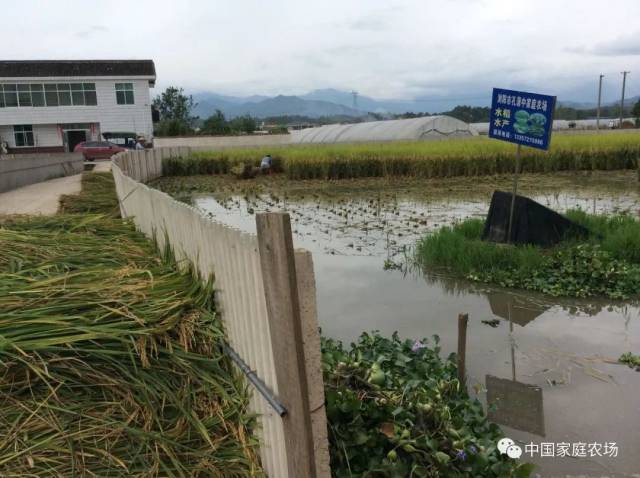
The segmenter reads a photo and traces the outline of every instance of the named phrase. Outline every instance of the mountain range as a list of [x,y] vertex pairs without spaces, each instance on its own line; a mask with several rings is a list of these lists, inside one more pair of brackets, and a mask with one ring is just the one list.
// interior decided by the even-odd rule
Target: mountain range
[[[194,115],[204,119],[212,115],[218,108],[229,118],[245,115],[260,118],[279,116],[303,116],[314,118],[333,116],[364,117],[370,112],[377,113],[432,112],[447,111],[459,104],[474,106],[488,106],[488,101],[483,99],[461,99],[454,101],[450,99],[380,100],[362,95],[358,95],[354,106],[354,98],[352,93],[335,89],[318,89],[303,95],[295,96],[280,95],[272,97],[257,95],[243,97],[222,95],[211,92],[200,92],[192,94],[196,105],[193,111]],[[561,105],[578,109],[595,108],[595,103],[560,101]],[[632,97],[625,101],[625,105],[633,105],[640,97]],[[614,102],[602,106],[614,105]]]

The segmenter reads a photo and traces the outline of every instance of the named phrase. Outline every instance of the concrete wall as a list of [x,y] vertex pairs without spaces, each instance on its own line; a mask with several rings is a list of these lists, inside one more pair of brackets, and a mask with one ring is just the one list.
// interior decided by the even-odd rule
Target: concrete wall
[[244,147],[256,147],[258,148],[290,144],[291,135],[286,134],[280,135],[256,135],[234,136],[205,136],[187,137],[165,138],[154,138],[154,147],[174,147],[183,146],[201,149],[224,149]]
[[44,181],[49,179],[81,173],[84,168],[84,159],[82,154],[78,153],[54,153],[50,154],[36,154],[4,155],[0,156],[0,192],[4,192],[27,185]]

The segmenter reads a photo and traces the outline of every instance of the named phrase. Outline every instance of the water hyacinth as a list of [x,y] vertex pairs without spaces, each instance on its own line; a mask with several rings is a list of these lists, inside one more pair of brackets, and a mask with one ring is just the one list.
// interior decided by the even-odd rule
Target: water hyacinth
[[474,476],[491,477],[529,477],[534,465],[513,460],[499,453],[495,445],[503,434],[498,426],[488,422],[480,402],[470,397],[458,381],[454,355],[444,359],[440,355],[439,338],[434,335],[433,342],[401,340],[396,332],[390,339],[375,332],[362,334],[358,340],[346,347],[340,342],[327,338],[321,339],[332,473],[337,477],[421,477],[425,478]]
[[427,347],[427,345],[418,340],[416,340],[410,349],[414,352],[420,351],[419,350]]

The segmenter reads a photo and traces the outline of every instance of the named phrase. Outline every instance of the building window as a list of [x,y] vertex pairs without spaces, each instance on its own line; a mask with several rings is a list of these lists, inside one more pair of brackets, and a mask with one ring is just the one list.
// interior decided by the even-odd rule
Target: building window
[[34,146],[34,140],[33,129],[32,125],[14,125],[14,131],[15,143],[16,147],[30,147]]
[[92,106],[97,105],[97,98],[95,86],[95,83],[83,83],[83,88],[85,105]]
[[55,84],[44,84],[45,96],[46,106],[58,106],[59,104],[57,85]]
[[4,105],[7,107],[17,107],[18,105],[17,86],[14,84],[3,84],[3,89]]
[[18,94],[19,106],[23,107],[26,106],[32,106],[30,88],[30,84],[17,84]]
[[71,99],[70,84],[57,84],[58,96],[59,102],[59,106],[68,106],[72,105]]
[[117,104],[122,105],[130,105],[134,104],[134,100],[133,83],[116,83],[115,86],[116,92]]
[[97,99],[95,83],[59,83],[55,84],[8,84],[0,85],[0,107],[42,107],[46,106],[50,107],[61,106],[93,106],[97,105]]

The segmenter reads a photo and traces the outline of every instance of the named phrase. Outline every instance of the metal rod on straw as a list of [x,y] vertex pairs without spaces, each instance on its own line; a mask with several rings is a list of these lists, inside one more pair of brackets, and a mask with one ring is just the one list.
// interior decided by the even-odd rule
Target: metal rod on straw
[[225,342],[222,343],[222,348],[224,352],[240,369],[250,382],[279,416],[284,417],[289,412],[268,387],[231,347]]

